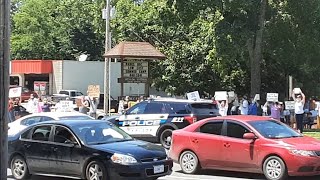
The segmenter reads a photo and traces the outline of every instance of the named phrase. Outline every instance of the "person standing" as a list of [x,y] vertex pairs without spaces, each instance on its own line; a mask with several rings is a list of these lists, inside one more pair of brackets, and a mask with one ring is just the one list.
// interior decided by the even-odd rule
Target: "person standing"
[[250,103],[249,108],[248,115],[258,115],[258,103],[253,99],[255,98],[251,98],[251,105]]
[[292,95],[292,96],[295,102],[295,114],[297,129],[300,133],[303,133],[303,126],[304,128],[303,121],[304,110],[305,100],[305,96],[303,92],[301,90],[301,93],[296,95],[293,90]]
[[21,116],[21,109],[22,107],[20,103],[20,99],[18,98],[16,98],[13,105],[14,119],[15,120],[19,119]]
[[27,104],[27,111],[30,113],[37,113],[38,111],[38,102],[34,96],[35,95],[31,94]]
[[51,112],[50,106],[51,108],[51,106],[48,102],[47,98],[44,98],[43,101],[43,105],[42,103],[41,108],[42,112]]
[[82,96],[80,105],[79,110],[79,112],[84,114],[88,114],[90,106],[90,102],[84,97],[86,96]]
[[14,120],[14,101],[10,98],[9,97],[8,108],[8,112],[9,122],[13,122]]
[[249,103],[247,99],[247,96],[243,96],[243,100],[242,100],[240,109],[241,111],[241,115],[248,115],[249,105]]
[[281,107],[278,102],[275,102],[271,107],[271,118],[275,119],[280,121],[281,111]]
[[96,119],[97,117],[97,108],[99,103],[99,99],[97,97],[93,97],[91,101],[90,99],[90,108],[89,115],[94,118]]
[[222,102],[221,100],[221,104],[219,101],[217,101],[219,110],[219,114],[222,116],[227,116],[228,108],[228,100],[223,100]]

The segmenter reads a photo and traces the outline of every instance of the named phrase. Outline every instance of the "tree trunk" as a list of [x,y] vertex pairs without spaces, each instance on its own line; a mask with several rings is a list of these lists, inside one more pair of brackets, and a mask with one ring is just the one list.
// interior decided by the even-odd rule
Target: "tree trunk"
[[265,26],[265,17],[268,0],[261,0],[261,4],[258,30],[257,31],[255,36],[255,40],[248,40],[247,44],[250,56],[251,76],[251,96],[254,96],[255,94],[259,94],[261,89],[261,68],[262,54],[263,38],[263,34]]

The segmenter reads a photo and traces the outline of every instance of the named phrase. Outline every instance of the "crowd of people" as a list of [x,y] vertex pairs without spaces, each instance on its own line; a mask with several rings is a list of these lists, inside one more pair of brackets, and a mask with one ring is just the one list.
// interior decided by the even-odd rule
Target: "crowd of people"
[[236,97],[231,101],[226,100],[220,101],[216,101],[213,97],[213,103],[216,104],[219,110],[219,114],[222,116],[233,115],[248,115],[269,116],[274,119],[278,120],[289,125],[290,126],[295,128],[302,133],[305,126],[310,129],[314,123],[315,117],[317,113],[316,101],[311,98],[307,101],[305,96],[303,92],[296,94],[293,91],[290,101],[294,101],[294,109],[285,109],[285,102],[271,101],[267,101],[262,105],[260,100],[257,100],[253,98],[248,99],[246,95],[240,98]]
[[[87,114],[93,117],[96,117],[97,113],[97,107],[99,102],[98,98],[93,97],[93,98],[88,97],[84,96],[80,97],[75,100],[75,107],[64,107],[62,103],[62,101],[56,103],[55,103],[47,98],[46,97],[42,98],[35,98],[33,94],[31,94],[25,106],[22,106],[20,98],[9,98],[8,107],[9,122],[15,121],[15,120],[20,118],[22,116],[29,114],[44,112],[60,112],[77,111],[84,114]],[[67,97],[64,101],[71,102],[72,101],[68,98]]]

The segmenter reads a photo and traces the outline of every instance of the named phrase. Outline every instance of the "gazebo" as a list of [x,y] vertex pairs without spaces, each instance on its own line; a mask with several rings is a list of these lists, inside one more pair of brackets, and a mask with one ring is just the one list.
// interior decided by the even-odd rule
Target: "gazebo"
[[149,71],[149,61],[156,60],[162,60],[167,57],[148,42],[133,42],[123,41],[107,52],[104,56],[106,58],[113,58],[120,59],[121,63],[121,77],[117,79],[120,84],[121,82],[121,96],[124,96],[124,83],[145,83],[145,95],[149,97],[149,88],[150,84]]

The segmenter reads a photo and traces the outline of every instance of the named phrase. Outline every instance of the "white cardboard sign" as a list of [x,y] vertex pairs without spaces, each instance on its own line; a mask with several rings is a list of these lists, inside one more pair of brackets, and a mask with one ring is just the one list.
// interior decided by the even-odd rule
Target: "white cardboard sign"
[[9,98],[21,97],[22,89],[22,87],[15,87],[17,88],[13,88],[9,89]]
[[216,91],[215,94],[215,100],[219,101],[223,100],[227,100],[227,95],[228,95],[227,91]]
[[267,93],[267,101],[270,102],[278,102],[278,93]]
[[254,98],[254,101],[259,101],[260,99],[260,94],[256,94]]
[[294,110],[295,108],[295,102],[293,101],[285,101],[285,109],[288,110]]
[[302,92],[300,88],[294,88],[293,92],[294,90],[294,94],[300,94]]
[[71,101],[60,101],[59,104],[59,108],[60,112],[68,112],[72,111],[73,102]]
[[187,96],[188,100],[198,101],[202,100],[200,98],[199,92],[198,91],[194,91],[194,92],[187,93]]

